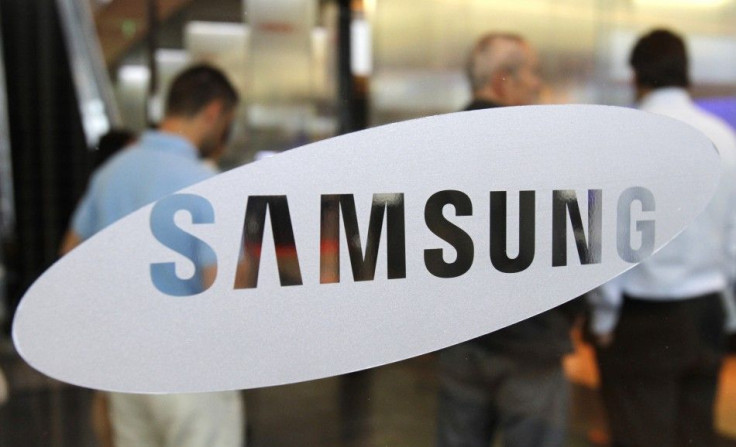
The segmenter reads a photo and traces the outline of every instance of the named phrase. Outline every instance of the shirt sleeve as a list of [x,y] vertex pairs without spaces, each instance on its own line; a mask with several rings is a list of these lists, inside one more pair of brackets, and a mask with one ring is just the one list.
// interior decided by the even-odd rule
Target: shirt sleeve
[[728,186],[730,190],[727,206],[725,228],[725,244],[724,242],[725,254],[726,274],[731,285],[736,281],[736,170],[731,169],[723,174],[727,179]]
[[586,295],[592,308],[590,327],[591,331],[597,335],[605,335],[613,332],[618,322],[623,299],[622,280],[620,276],[593,290]]
[[727,278],[727,286],[722,295],[726,318],[725,328],[728,333],[736,333],[736,303],[734,295],[734,288],[736,285],[736,168],[727,159],[724,163],[725,167],[721,179],[729,193],[726,205],[726,210],[724,234],[724,272]]
[[92,189],[89,187],[82,199],[77,206],[73,214],[71,222],[71,229],[83,240],[85,240],[92,236],[95,232],[96,212],[93,204],[94,200]]

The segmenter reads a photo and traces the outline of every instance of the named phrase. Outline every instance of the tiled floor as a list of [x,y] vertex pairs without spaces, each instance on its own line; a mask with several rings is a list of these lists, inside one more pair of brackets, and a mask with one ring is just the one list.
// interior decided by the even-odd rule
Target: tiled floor
[[[249,447],[290,447],[294,446],[345,447],[396,447],[432,446],[434,442],[436,395],[435,356],[428,355],[361,373],[293,385],[245,391],[248,410]],[[57,383],[37,374],[20,361],[6,342],[0,363],[12,383],[12,396],[9,403],[0,408],[0,447],[97,447],[90,427],[90,391]],[[596,392],[589,384],[574,385],[569,447],[599,447],[605,445],[605,423]],[[736,443],[724,439],[719,447],[735,447]]]

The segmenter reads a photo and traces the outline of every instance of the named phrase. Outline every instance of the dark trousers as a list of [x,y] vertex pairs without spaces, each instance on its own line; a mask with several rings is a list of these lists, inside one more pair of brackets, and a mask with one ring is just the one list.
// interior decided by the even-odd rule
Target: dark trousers
[[655,301],[626,297],[612,346],[597,349],[603,402],[608,415],[613,447],[663,447],[688,446],[709,447],[715,445],[713,409],[720,367],[725,348],[724,315],[721,298],[717,293],[680,301]]
[[496,353],[489,352],[470,343],[465,343],[444,350],[440,355],[440,385],[437,447],[489,447],[497,434],[501,435],[504,447],[563,447],[566,441],[569,397],[569,386],[559,361],[540,364]]

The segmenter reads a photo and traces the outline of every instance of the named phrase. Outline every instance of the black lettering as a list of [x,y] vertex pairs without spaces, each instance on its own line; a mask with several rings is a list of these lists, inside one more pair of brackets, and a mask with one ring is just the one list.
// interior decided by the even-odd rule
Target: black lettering
[[467,272],[472,265],[474,257],[474,247],[472,239],[467,233],[445,218],[442,211],[446,205],[452,205],[456,211],[456,216],[472,216],[472,203],[469,197],[461,191],[451,190],[444,190],[436,193],[429,198],[425,206],[425,222],[429,230],[455,248],[457,256],[454,262],[445,262],[442,249],[428,249],[424,251],[424,259],[426,268],[432,275],[442,278],[452,278],[460,276]]
[[246,208],[241,248],[242,246],[244,258],[242,262],[248,268],[239,268],[236,274],[235,285],[236,289],[257,287],[258,276],[267,208],[270,216],[280,282],[282,286],[302,285],[302,280],[293,230],[288,204],[286,196],[249,196]]
[[335,283],[340,281],[340,253],[339,246],[340,230],[339,220],[341,212],[343,220],[354,281],[369,281],[374,279],[383,220],[386,213],[387,241],[387,273],[388,279],[406,278],[404,196],[401,192],[393,194],[373,194],[368,231],[364,257],[358,224],[354,198],[353,194],[323,195],[321,199],[321,252],[320,256],[321,272],[320,283]]
[[493,266],[499,271],[505,273],[518,273],[529,267],[534,259],[535,251],[535,191],[520,191],[519,240],[519,253],[516,258],[510,259],[507,252],[507,191],[492,191],[490,201],[491,206],[490,235],[490,255]]
[[552,237],[553,241],[552,254],[552,263],[554,267],[567,265],[567,234],[566,217],[568,209],[580,261],[582,265],[601,263],[602,205],[602,190],[588,190],[588,227],[589,235],[587,243],[575,190],[554,190],[553,195]]

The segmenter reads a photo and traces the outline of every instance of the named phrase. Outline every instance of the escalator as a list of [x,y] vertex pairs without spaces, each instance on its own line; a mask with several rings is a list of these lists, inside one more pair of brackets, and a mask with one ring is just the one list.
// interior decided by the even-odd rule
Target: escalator
[[71,213],[86,185],[91,166],[91,155],[88,149],[109,127],[118,123],[113,98],[96,40],[88,2],[69,0],[5,0],[0,7],[0,24],[5,82],[0,83],[0,100],[7,99],[0,107],[0,194],[2,198],[2,256],[5,282],[3,292],[4,325],[7,331],[15,308],[24,292],[45,269],[56,260],[58,247]]

